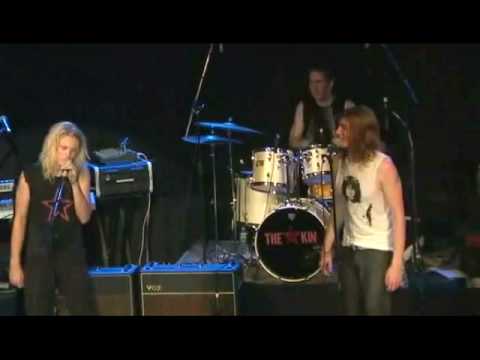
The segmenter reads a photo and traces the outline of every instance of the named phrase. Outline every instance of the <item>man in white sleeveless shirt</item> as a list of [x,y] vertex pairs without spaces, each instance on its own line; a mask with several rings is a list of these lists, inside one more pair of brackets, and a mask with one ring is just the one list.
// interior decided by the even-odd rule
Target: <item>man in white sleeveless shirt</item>
[[[390,158],[380,151],[382,147],[378,122],[374,112],[366,106],[356,106],[347,110],[340,120],[334,142],[345,151],[335,159],[336,165],[335,190],[337,230],[343,225],[343,241],[338,247],[339,279],[344,299],[345,315],[391,315],[391,293],[401,285],[403,273],[403,255],[405,244],[405,221],[401,182],[396,167]],[[324,273],[332,272],[335,236],[332,216],[326,232],[321,259],[321,267]]]

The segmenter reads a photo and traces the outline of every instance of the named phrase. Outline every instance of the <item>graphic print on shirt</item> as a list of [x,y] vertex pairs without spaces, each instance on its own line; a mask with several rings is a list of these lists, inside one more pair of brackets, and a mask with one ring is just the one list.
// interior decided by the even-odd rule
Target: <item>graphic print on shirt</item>
[[342,186],[342,190],[343,194],[347,200],[348,202],[355,203],[360,203],[361,199],[361,193],[360,184],[357,178],[356,178],[352,176],[346,176],[343,182]]
[[358,206],[351,206],[351,211],[358,213],[362,213],[362,218],[366,220],[371,227],[372,225],[372,209],[373,207],[371,203],[366,209],[360,204],[362,199],[362,194],[359,180],[352,176],[346,176],[342,184],[342,190],[343,194],[349,203],[357,205]]
[[63,190],[63,186],[60,186],[56,191],[52,199],[48,200],[41,201],[42,205],[43,205],[49,209],[47,220],[48,223],[52,223],[54,219],[60,216],[65,222],[69,222],[70,220],[68,213],[69,208],[73,205],[73,201],[67,199],[63,199],[62,196]]

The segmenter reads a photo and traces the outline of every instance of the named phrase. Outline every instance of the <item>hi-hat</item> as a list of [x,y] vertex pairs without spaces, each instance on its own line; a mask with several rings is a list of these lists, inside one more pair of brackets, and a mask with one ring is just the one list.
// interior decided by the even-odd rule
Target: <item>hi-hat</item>
[[233,121],[221,122],[200,121],[195,123],[195,126],[211,129],[225,130],[228,131],[244,133],[258,134],[262,134],[262,132],[246,127],[236,124]]
[[223,137],[215,135],[193,135],[189,136],[186,136],[182,137],[182,141],[195,144],[226,144],[230,143],[235,144],[242,144],[243,142],[239,140]]

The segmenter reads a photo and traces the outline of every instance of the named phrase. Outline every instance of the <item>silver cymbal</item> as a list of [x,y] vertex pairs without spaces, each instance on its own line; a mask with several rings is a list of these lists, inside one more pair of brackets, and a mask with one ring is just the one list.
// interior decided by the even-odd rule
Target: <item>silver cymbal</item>
[[235,132],[245,133],[258,134],[262,134],[262,132],[243,126],[236,124],[235,123],[230,121],[224,122],[214,122],[204,121],[200,121],[195,123],[195,126],[211,129],[216,129]]

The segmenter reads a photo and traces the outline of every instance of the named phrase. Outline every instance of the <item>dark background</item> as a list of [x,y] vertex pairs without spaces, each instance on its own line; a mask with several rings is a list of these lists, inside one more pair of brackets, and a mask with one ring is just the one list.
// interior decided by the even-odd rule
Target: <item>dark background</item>
[[[336,91],[374,108],[383,127],[382,97],[388,96],[392,107],[408,122],[416,144],[417,198],[422,233],[430,245],[455,237],[455,232],[477,207],[475,179],[479,158],[478,146],[480,85],[479,80],[480,46],[471,44],[389,44],[389,48],[415,91],[420,103],[414,106],[398,73],[382,48],[374,43],[367,50],[363,44],[227,44],[222,55],[215,46],[200,98],[207,106],[200,115],[200,120],[225,121],[230,115],[239,124],[263,131],[263,136],[235,136],[245,143],[234,147],[234,167],[237,172],[249,168],[251,150],[273,144],[275,134],[280,132],[282,144],[286,142],[295,106],[306,87],[306,67],[313,63],[330,63],[337,74]],[[0,44],[0,113],[9,116],[21,164],[36,161],[42,140],[51,124],[64,120],[74,121],[86,132],[91,150],[117,146],[124,136],[130,137],[130,147],[148,155],[154,163],[155,185],[153,196],[150,232],[151,260],[174,262],[195,241],[211,237],[211,222],[207,205],[211,190],[208,148],[201,147],[205,193],[202,197],[200,182],[193,163],[194,145],[182,142],[191,106],[210,44]],[[393,120],[385,137],[400,170],[408,200],[411,183],[408,170],[408,149],[405,130]],[[226,146],[217,149],[217,173],[219,189],[220,239],[227,239],[230,217]],[[8,161],[3,164],[1,178],[11,178]],[[2,151],[8,151],[10,143],[2,137]],[[4,231],[1,241],[8,244],[8,233]],[[411,215],[411,206],[407,199],[407,214]],[[240,167],[240,159],[244,159],[248,165]],[[138,223],[132,231],[138,235]],[[135,211],[142,213],[141,205]]]

